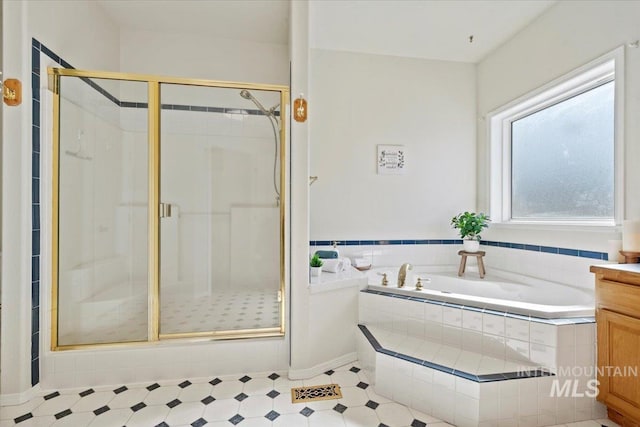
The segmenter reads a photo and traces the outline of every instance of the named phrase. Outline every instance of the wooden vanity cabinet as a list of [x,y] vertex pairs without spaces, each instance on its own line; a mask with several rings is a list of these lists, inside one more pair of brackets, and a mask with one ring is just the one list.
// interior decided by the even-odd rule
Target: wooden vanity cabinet
[[597,345],[597,356],[599,391],[597,399],[607,406],[608,418],[625,427],[640,426],[640,377],[634,374],[640,374],[640,264],[613,264],[604,266],[591,266],[590,271],[596,275],[595,293],[596,297]]

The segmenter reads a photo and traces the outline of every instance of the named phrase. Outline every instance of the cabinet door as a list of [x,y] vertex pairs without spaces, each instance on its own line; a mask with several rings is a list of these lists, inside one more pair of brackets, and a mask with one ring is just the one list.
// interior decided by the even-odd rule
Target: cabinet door
[[598,343],[598,378],[600,385],[598,400],[602,401],[609,407],[623,414],[637,422],[640,421],[640,379],[637,375],[640,370],[640,319],[624,315],[600,308],[597,313]]

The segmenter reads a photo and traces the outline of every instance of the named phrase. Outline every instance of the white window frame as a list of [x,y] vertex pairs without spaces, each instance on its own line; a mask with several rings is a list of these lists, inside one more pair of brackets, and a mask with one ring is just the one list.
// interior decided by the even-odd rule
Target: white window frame
[[[490,169],[489,184],[490,216],[494,224],[561,226],[614,226],[622,223],[624,208],[624,140],[623,136],[624,114],[624,47],[623,46],[517,99],[487,115],[487,141],[489,141],[489,163]],[[546,108],[601,85],[609,81],[615,81],[614,100],[614,219],[560,219],[546,218],[521,220],[511,218],[511,122]]]

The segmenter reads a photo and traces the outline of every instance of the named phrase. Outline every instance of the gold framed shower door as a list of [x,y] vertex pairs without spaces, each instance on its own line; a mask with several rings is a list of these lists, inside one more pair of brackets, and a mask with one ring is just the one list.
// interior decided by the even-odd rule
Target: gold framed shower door
[[[285,293],[285,236],[287,199],[286,198],[286,164],[287,150],[286,135],[289,100],[289,90],[288,86],[171,77],[103,71],[94,71],[49,67],[48,71],[49,79],[49,89],[53,92],[52,189],[52,234],[51,347],[53,351],[115,346],[143,346],[170,339],[215,340],[278,337],[284,336],[286,330],[285,315],[286,308]],[[279,146],[279,184],[280,188],[279,203],[279,260],[279,287],[277,299],[279,303],[279,327],[273,327],[162,334],[160,330],[160,285],[161,279],[160,268],[161,264],[160,253],[160,182],[161,172],[160,159],[161,137],[161,88],[163,84],[266,91],[279,92],[280,113]],[[60,77],[74,77],[84,79],[99,79],[146,83],[148,100],[148,238],[148,263],[147,267],[148,293],[148,321],[147,340],[67,345],[59,345],[58,339],[59,315],[59,261],[60,164]]]

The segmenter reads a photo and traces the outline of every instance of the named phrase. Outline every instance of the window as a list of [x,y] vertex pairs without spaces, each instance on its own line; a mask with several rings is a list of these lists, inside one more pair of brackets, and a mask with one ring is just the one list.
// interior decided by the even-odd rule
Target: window
[[614,225],[621,214],[621,187],[622,167],[620,122],[621,116],[621,52],[617,51],[566,76],[490,115],[491,167],[491,216],[494,221],[505,223],[536,223]]

